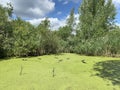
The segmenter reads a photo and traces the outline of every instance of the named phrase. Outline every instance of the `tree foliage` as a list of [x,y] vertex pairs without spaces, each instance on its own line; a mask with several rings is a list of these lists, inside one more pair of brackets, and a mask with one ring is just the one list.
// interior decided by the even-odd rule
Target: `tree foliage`
[[[11,4],[9,2],[8,7],[3,8],[5,7],[0,6],[0,58],[7,57],[15,56],[19,57],[24,56],[36,56],[48,54],[54,54],[66,52],[71,53],[75,53],[87,55],[94,55],[115,56],[120,56],[120,27],[115,26],[114,21],[116,13],[115,8],[112,2],[112,0],[83,0],[83,1],[79,9],[79,21],[78,28],[75,28],[75,19],[74,8],[72,9],[71,10],[65,26],[61,27],[56,31],[51,30],[49,18],[47,18],[44,20],[36,27],[25,21],[20,18],[17,18],[13,21],[11,17],[13,8]],[[73,34],[74,30],[78,31],[74,33],[76,34]]]
[[80,18],[80,25],[79,23],[80,27],[80,34],[81,38],[86,39],[99,37],[105,34],[109,31],[113,24],[115,17],[116,13],[114,5],[112,2],[112,0],[106,0],[108,1],[104,0],[83,0],[83,1],[79,9],[80,16],[79,20]]
[[[5,49],[4,45],[9,46],[10,44],[10,38],[12,35],[12,28],[11,24],[9,20],[9,18],[8,18],[12,11],[11,7],[7,8],[5,8],[0,5],[0,57],[2,57],[6,56],[6,47]],[[8,43],[5,42],[8,41]]]

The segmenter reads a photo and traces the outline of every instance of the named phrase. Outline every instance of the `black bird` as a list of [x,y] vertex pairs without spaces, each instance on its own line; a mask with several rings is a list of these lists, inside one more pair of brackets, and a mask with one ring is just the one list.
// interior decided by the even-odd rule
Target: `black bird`
[[27,59],[22,59],[23,61],[27,61]]
[[84,60],[80,61],[83,63],[86,63],[86,61]]

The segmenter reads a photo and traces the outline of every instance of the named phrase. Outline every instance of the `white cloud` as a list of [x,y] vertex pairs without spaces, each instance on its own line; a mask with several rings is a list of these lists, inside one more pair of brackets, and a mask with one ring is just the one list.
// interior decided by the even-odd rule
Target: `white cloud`
[[[61,20],[57,18],[49,18],[51,25],[51,29],[53,30],[57,30],[58,28],[66,25],[66,19],[61,19]],[[37,19],[27,20],[29,22],[33,25],[37,26],[38,25],[42,22],[41,21],[45,20],[45,18],[41,18]]]
[[0,4],[4,6],[6,6],[6,3],[10,2],[10,0],[0,0]]
[[61,19],[61,20],[57,18],[51,18],[49,19],[51,23],[51,29],[56,30],[60,27],[67,25],[66,24],[66,19]]
[[119,8],[120,6],[120,0],[113,0],[114,5],[115,3],[116,8]]
[[114,3],[119,4],[120,4],[120,0],[113,0]]
[[60,11],[56,13],[58,14],[56,15],[59,15],[63,13]]
[[6,3],[11,2],[11,3],[13,6],[14,10],[14,14],[16,14],[18,16],[22,17],[26,18],[24,17],[29,18],[40,18],[53,11],[55,7],[55,3],[51,0],[0,0],[0,3],[4,6],[6,6]]
[[[63,19],[53,18],[49,18],[51,25],[51,29],[54,30],[58,30],[58,28],[66,25],[66,20],[70,17],[68,16]],[[41,18],[37,19],[27,20],[29,22],[33,25],[37,26],[38,25],[42,22],[41,21],[45,20],[45,18]],[[78,24],[79,22],[79,14],[75,14],[75,23]]]
[[42,21],[46,19],[44,18],[38,18],[40,19],[36,19],[26,20],[26,21],[31,23],[32,25],[36,26],[40,24],[41,22]]
[[70,2],[66,1],[62,3],[65,5],[69,3]]
[[116,23],[116,25],[120,27],[120,23]]

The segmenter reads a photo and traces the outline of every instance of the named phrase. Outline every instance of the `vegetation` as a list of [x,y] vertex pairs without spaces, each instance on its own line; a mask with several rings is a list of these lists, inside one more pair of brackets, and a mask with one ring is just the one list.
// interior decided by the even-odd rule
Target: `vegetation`
[[81,38],[86,40],[88,39],[97,38],[103,36],[109,31],[111,30],[111,26],[112,28],[114,24],[113,22],[115,18],[115,16],[116,14],[114,5],[112,4],[112,0],[104,1],[106,0],[98,0],[100,1],[94,0],[83,0],[83,4],[82,2],[79,12],[81,14],[79,20],[80,18],[80,22],[79,24],[80,28],[79,32],[80,30],[80,36]]
[[[79,10],[79,22],[77,25],[75,19],[74,8],[71,9],[70,14],[67,20],[65,26],[61,27],[57,30],[52,30],[50,27],[51,25],[48,17],[44,20],[36,27],[18,17],[16,19],[12,19],[12,15],[13,9],[12,5],[8,2],[8,7],[2,7],[0,4],[0,90],[79,90],[77,89],[86,90],[120,90],[120,58],[116,58],[120,56],[120,27],[116,26],[115,21],[116,10],[111,0],[82,0]],[[79,56],[79,54],[84,55],[89,55],[87,56]],[[102,57],[104,56],[113,56],[111,57]],[[76,54],[70,54],[74,52]]]
[[74,8],[72,9],[71,9],[69,17],[66,22],[66,26],[60,27],[59,30],[55,31],[51,30],[50,27],[50,23],[49,18],[47,18],[40,23],[37,27],[32,26],[31,24],[23,20],[19,17],[14,20],[13,21],[11,17],[13,8],[11,4],[10,5],[9,3],[7,8],[0,6],[0,54],[0,58],[17,56],[18,57],[46,55],[47,54],[56,54],[65,52],[82,54],[87,55],[91,55],[116,56],[120,56],[120,28],[115,25],[114,21],[116,13],[116,11],[114,5],[112,4],[112,0],[106,0],[108,1],[102,0],[98,1],[94,0],[88,1],[90,0],[83,0],[81,5],[79,9],[79,24],[76,25],[75,22]]
[[[12,58],[7,60],[3,59],[2,60],[4,61],[0,61],[0,90],[47,90],[94,90],[120,90],[120,86],[119,88],[120,82],[120,69],[119,71],[120,65],[120,58],[100,57],[85,56],[81,56],[76,54],[72,54],[66,53],[68,54],[54,55],[48,55],[36,57],[20,58]],[[84,59],[84,63],[83,61]]]

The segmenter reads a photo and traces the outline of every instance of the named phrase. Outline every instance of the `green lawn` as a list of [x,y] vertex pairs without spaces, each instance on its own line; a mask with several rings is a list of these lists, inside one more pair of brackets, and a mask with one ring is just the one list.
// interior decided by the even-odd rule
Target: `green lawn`
[[4,60],[0,60],[0,90],[120,90],[120,58],[100,57],[82,56],[75,54],[71,54],[67,53],[69,54],[53,55],[48,55],[36,57],[22,58],[13,58]]

